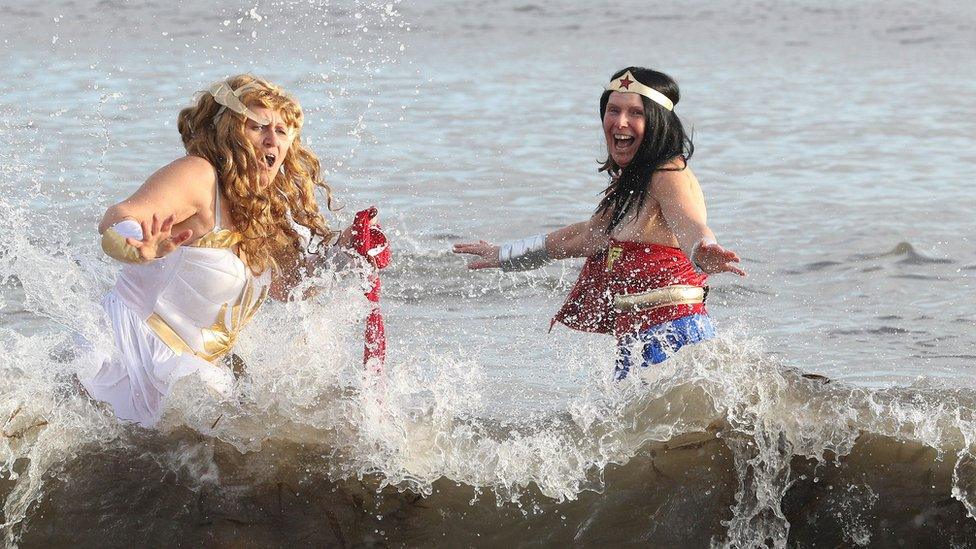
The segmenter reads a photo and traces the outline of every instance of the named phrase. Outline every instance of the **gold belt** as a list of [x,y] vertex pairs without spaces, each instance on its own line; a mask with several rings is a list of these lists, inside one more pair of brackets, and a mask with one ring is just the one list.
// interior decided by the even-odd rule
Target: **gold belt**
[[228,304],[224,304],[220,309],[215,323],[209,327],[201,329],[203,344],[203,351],[196,351],[157,313],[153,313],[146,321],[149,328],[177,355],[188,353],[212,363],[231,350],[235,343],[238,333],[252,318],[267,296],[269,289],[267,285],[261,287],[257,298],[253,300],[254,284],[249,277],[239,302],[231,308],[229,327],[226,322]]
[[702,287],[678,284],[654,289],[646,292],[631,294],[618,295],[614,297],[614,308],[621,311],[635,311],[652,309],[665,306],[688,305],[703,303],[707,294],[707,287]]
[[176,333],[162,317],[158,313],[154,313],[145,321],[149,328],[176,354],[197,354],[185,341],[180,335]]

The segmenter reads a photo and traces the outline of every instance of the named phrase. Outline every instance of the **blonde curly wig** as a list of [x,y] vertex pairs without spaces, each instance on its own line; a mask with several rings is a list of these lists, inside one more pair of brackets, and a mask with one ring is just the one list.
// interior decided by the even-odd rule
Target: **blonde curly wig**
[[317,248],[332,240],[335,234],[329,227],[321,213],[315,196],[315,187],[324,189],[328,209],[332,210],[332,190],[321,178],[320,163],[315,154],[303,145],[300,134],[303,123],[303,112],[298,102],[277,85],[247,73],[226,79],[227,84],[234,90],[251,83],[255,84],[241,94],[240,101],[249,107],[260,106],[278,112],[293,133],[294,138],[282,164],[283,171],[276,174],[270,184],[262,184],[261,173],[267,169],[264,162],[245,135],[246,117],[226,108],[218,118],[214,119],[221,107],[210,93],[201,93],[193,105],[182,110],[178,116],[178,128],[187,154],[207,159],[217,169],[218,187],[229,203],[232,220],[243,237],[239,247],[249,266],[257,273],[272,267],[276,272],[297,262],[307,245],[292,223],[307,227]]

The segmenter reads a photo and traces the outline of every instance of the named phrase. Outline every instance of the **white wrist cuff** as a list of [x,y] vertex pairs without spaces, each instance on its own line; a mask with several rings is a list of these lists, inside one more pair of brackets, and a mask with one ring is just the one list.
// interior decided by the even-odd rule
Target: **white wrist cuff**
[[120,235],[126,238],[131,238],[142,241],[143,235],[141,224],[130,217],[119,222],[112,226]]
[[499,247],[499,264],[501,269],[506,272],[537,269],[547,264],[551,261],[545,246],[546,235],[542,234],[531,237],[505,243]]

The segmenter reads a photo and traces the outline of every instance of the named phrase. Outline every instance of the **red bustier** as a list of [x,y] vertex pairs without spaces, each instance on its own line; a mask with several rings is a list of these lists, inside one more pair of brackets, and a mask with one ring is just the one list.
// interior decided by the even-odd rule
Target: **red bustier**
[[613,298],[617,295],[639,293],[671,285],[680,284],[704,287],[708,274],[697,272],[689,259],[680,249],[658,244],[611,240],[607,249],[587,259],[576,283],[564,304],[552,319],[552,325],[559,322],[573,329],[589,332],[612,333],[619,336],[640,331],[650,326],[694,314],[706,314],[704,304],[664,306],[646,310],[618,311],[613,308]]

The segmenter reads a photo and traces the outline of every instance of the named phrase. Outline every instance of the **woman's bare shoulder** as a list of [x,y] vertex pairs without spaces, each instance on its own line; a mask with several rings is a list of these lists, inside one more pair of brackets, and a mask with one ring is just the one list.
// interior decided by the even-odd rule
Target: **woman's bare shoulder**
[[166,216],[173,213],[178,224],[202,210],[210,211],[210,205],[213,201],[216,177],[213,167],[207,160],[198,157],[186,156],[173,161],[157,170],[129,197],[110,207],[103,218],[99,230],[103,231],[108,226],[127,216],[141,221],[149,219],[154,215]]
[[163,175],[171,177],[177,177],[188,182],[203,184],[207,183],[211,185],[215,183],[216,174],[214,166],[207,160],[197,156],[187,155],[173,161],[159,169],[153,176],[159,175]]
[[681,156],[676,156],[665,162],[655,173],[691,173],[691,168],[685,158]]
[[146,181],[126,202],[151,204],[164,209],[172,209],[183,211],[188,207],[195,211],[212,203],[216,180],[213,166],[205,159],[193,156],[186,156],[175,160],[157,170]]
[[652,188],[662,186],[678,185],[690,183],[697,183],[697,179],[691,168],[684,159],[677,157],[664,164],[661,168],[654,172],[652,179]]
[[216,182],[216,174],[213,166],[204,158],[189,155],[177,159],[162,167],[150,176],[145,185],[147,187],[160,190],[165,192],[174,191],[194,201],[210,202]]

